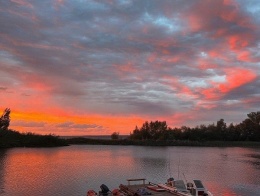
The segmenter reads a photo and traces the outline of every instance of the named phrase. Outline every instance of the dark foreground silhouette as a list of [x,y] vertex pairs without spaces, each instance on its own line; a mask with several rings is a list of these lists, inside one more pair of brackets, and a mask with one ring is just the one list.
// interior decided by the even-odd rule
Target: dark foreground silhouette
[[41,135],[30,133],[20,133],[16,131],[12,130],[6,130],[0,129],[0,148],[22,147],[50,147],[63,146],[67,146],[68,144],[66,140],[53,135]]

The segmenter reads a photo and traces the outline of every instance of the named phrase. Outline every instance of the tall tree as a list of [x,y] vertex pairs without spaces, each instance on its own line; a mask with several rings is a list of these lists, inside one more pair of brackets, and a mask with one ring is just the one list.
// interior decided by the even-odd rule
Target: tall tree
[[222,140],[226,140],[227,130],[227,126],[225,122],[224,123],[224,119],[219,119],[221,120],[217,121],[217,127],[216,125],[218,135],[218,139]]
[[6,108],[3,113],[0,119],[0,129],[5,130],[7,130],[9,126],[10,122],[10,115],[11,111],[10,108]]
[[120,139],[119,138],[119,132],[113,132],[111,135],[111,139],[116,140]]
[[252,112],[248,114],[247,115],[250,120],[255,124],[259,126],[260,126],[260,111],[256,112]]
[[260,139],[260,111],[257,112],[252,112],[246,115],[249,116],[247,117],[249,118],[244,121],[243,121],[242,125],[244,125],[243,127],[249,134],[248,136],[250,140],[252,140],[259,141]]
[[133,134],[131,134],[130,138],[133,139],[145,140],[150,139],[154,140],[163,139],[165,135],[168,130],[168,128],[166,122],[167,121],[160,122],[162,121],[151,121],[150,124],[147,120],[142,126],[141,128],[136,127],[134,131],[133,129]]

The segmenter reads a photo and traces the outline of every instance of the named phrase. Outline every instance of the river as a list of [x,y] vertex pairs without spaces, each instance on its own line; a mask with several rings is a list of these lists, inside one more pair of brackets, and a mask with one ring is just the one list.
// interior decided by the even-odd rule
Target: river
[[126,179],[133,178],[145,178],[150,181],[157,183],[164,183],[170,177],[185,179],[189,180],[196,179],[202,180],[205,186],[216,196],[260,196],[260,148],[239,148],[235,147],[231,148],[203,147],[157,147],[123,146],[79,145],[73,145],[68,147],[46,148],[16,148],[4,150],[0,149],[0,195],[9,196],[85,196],[88,189],[100,190],[100,185],[105,184],[111,189],[118,188],[120,183],[126,183]]

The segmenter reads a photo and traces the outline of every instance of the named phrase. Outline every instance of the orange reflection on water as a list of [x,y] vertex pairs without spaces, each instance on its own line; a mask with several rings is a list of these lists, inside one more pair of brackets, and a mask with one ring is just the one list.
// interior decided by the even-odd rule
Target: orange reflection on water
[[37,184],[37,186],[48,186],[48,181],[43,180],[46,179],[53,173],[55,168],[51,167],[49,167],[50,163],[56,158],[57,158],[57,153],[45,153],[37,152],[36,148],[28,151],[27,149],[24,153],[21,148],[21,150],[16,150],[15,153],[10,153],[6,161],[6,168],[9,172],[4,176],[6,177],[8,182],[13,182],[7,186],[16,187],[17,187],[18,190],[22,188],[28,189],[25,187],[23,187],[23,184]]
[[237,194],[231,190],[223,187],[220,190],[219,184],[218,184],[215,182],[208,182],[207,185],[207,189],[210,190],[211,193],[213,193],[213,195],[230,196],[236,196]]
[[21,195],[39,192],[40,195],[46,195],[50,190],[54,192],[62,187],[71,191],[81,191],[82,187],[92,187],[97,183],[94,179],[109,179],[112,172],[113,178],[118,179],[125,170],[130,173],[134,164],[133,161],[132,156],[128,156],[130,152],[125,152],[121,150],[114,149],[114,150],[93,146],[95,147],[83,147],[83,150],[79,151],[77,146],[66,149],[62,148],[49,149],[45,148],[41,149],[22,148],[11,151],[5,162],[4,177],[4,181],[6,181],[4,189],[12,195]]

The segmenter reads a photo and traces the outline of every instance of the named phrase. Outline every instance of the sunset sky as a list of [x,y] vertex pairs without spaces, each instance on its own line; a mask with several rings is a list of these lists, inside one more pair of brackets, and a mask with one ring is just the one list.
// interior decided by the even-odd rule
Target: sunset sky
[[0,5],[0,113],[7,107],[12,109],[10,128],[23,132],[31,132],[43,134],[70,135],[106,135],[115,131],[128,135],[136,126],[141,126],[144,121],[163,120],[171,127],[190,126],[213,123],[223,118],[227,124],[240,122],[246,118],[248,113],[259,111],[260,101],[260,0],[254,0],[119,0],[1,0]]

